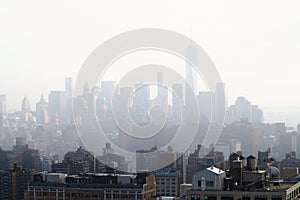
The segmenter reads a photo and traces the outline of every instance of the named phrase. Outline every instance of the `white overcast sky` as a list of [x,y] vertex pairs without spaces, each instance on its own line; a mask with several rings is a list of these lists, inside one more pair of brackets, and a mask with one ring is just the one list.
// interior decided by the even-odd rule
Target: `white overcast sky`
[[291,1],[261,0],[243,1],[239,0],[213,1],[191,1],[159,0],[145,1],[141,0],[101,1],[78,1],[74,0],[66,1],[47,1],[35,0],[19,1],[0,1],[0,94],[7,94],[9,109],[20,109],[22,99],[26,93],[33,107],[42,93],[46,95],[52,90],[64,90],[64,76],[71,76],[75,78],[82,64],[89,54],[104,41],[113,36],[132,29],[153,27],[173,30],[192,37],[205,50],[215,63],[227,88],[229,104],[232,104],[237,96],[245,96],[256,105],[273,107],[286,106],[298,106],[300,101],[299,87],[300,79],[300,0]]

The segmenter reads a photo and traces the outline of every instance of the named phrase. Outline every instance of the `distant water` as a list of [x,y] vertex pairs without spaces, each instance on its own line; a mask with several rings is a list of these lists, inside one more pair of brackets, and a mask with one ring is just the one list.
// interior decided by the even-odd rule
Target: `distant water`
[[300,124],[300,106],[292,106],[286,107],[282,106],[284,107],[262,107],[262,109],[264,113],[264,120],[267,124],[268,123],[285,122],[287,127],[292,127],[296,129],[297,125]]

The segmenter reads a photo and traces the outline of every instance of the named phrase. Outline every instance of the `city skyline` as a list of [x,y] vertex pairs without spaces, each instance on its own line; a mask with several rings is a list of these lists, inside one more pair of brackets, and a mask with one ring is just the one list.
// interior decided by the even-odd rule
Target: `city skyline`
[[300,1],[295,0],[287,1],[261,0],[243,1],[181,1],[177,0],[131,1],[89,1],[59,0],[49,1],[31,0],[23,1],[11,0],[0,2],[0,188],[0,200],[134,200],[300,200],[300,96],[297,90],[300,85]]
[[[294,106],[286,107],[263,107],[255,103],[253,105],[258,105],[260,109],[262,109],[264,114],[263,115],[264,122],[267,123],[284,122],[291,127],[296,128],[299,123],[298,118],[300,114],[300,107],[292,107]],[[6,96],[7,113],[12,113],[22,111],[22,107],[24,103],[25,98],[28,104],[29,103],[31,107],[31,111],[36,111],[35,108],[36,108],[35,104],[39,102],[43,97],[48,102],[48,97],[51,93],[62,92],[66,92],[68,96],[72,95],[73,91],[70,87],[75,83],[72,77],[66,77],[62,80],[65,81],[60,90],[50,90],[49,94],[44,94],[44,93],[40,95],[37,101],[32,101],[26,93],[19,101],[19,108],[12,109],[9,105],[10,105],[9,98],[6,94],[0,94]],[[153,100],[158,97],[157,96],[158,89],[154,88],[154,86],[151,86],[150,99]],[[227,103],[227,108],[226,110],[230,108],[230,106],[235,104],[236,99],[241,97],[248,98],[240,95],[231,103]],[[198,90],[196,96],[202,93],[206,93],[206,92],[210,93],[210,91],[202,90]],[[169,105],[173,104],[171,100],[171,95],[169,92]],[[101,88],[100,82],[97,86]],[[103,82],[110,82],[108,79]],[[88,89],[93,89],[90,85]],[[251,103],[256,102],[251,99]],[[224,86],[226,87],[226,82]],[[225,88],[225,92],[226,90],[227,88]]]
[[[10,108],[14,109],[19,108],[19,99],[26,95],[33,101],[38,100],[41,94],[49,93],[52,88],[60,90],[63,86],[63,79],[66,75],[75,78],[80,67],[90,52],[108,38],[119,33],[133,29],[145,27],[160,27],[174,30],[191,37],[203,47],[214,62],[228,88],[229,104],[233,103],[237,96],[245,96],[263,107],[297,106],[300,97],[295,95],[294,86],[299,84],[298,74],[300,62],[297,55],[299,51],[299,41],[298,37],[300,30],[297,25],[300,20],[297,14],[300,6],[299,2],[271,2],[272,8],[268,2],[255,1],[250,4],[244,5],[237,1],[222,3],[204,2],[176,3],[168,1],[161,3],[159,7],[149,3],[135,1],[136,12],[128,12],[127,8],[131,10],[131,6],[125,2],[119,3],[123,6],[115,7],[113,3],[108,3],[102,7],[100,2],[94,2],[95,5],[76,2],[59,4],[54,2],[45,4],[34,0],[16,5],[12,2],[1,3],[0,19],[3,28],[0,34],[2,47],[0,51],[3,56],[0,62],[2,73],[0,84],[0,93],[7,94]],[[71,7],[69,15],[65,15],[64,8]],[[109,12],[106,7],[116,10],[119,15]],[[82,8],[83,10],[80,15],[75,11]],[[111,24],[125,24],[122,26],[111,26]],[[56,15],[52,16],[52,10],[56,10]],[[78,26],[83,27],[81,31],[76,30]],[[140,14],[140,18],[136,18],[136,14]],[[168,14],[172,15],[172,18],[167,18]],[[266,16],[264,10],[269,10]],[[154,9],[157,14],[153,16]],[[169,5],[173,9],[167,9]],[[9,12],[12,8],[15,12]],[[60,30],[59,33],[52,30]],[[271,95],[272,101],[268,100]],[[27,12],[32,14],[26,16]],[[110,22],[105,21],[109,18]],[[69,24],[66,28],[65,24]]]

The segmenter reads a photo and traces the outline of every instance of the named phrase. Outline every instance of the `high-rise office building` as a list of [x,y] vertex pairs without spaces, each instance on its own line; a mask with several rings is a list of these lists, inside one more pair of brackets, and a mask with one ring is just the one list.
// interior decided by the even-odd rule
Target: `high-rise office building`
[[[194,68],[190,62],[187,62],[186,65],[185,74],[186,72],[186,80],[187,82],[190,86],[194,95],[195,94],[197,93],[197,85],[196,76],[196,72]],[[196,63],[197,59],[197,49],[193,46],[192,45],[187,48],[187,58],[194,63]],[[188,96],[185,97],[188,98]]]
[[181,118],[182,114],[182,109],[184,108],[183,97],[183,88],[182,84],[173,84],[172,87],[172,116],[174,120],[179,120]]
[[0,145],[1,143],[4,139],[5,134],[6,122],[7,106],[7,99],[6,95],[0,95]]
[[251,103],[244,97],[238,97],[236,101],[237,111],[237,115],[239,119],[247,119],[250,123],[251,119]]
[[72,109],[73,97],[73,81],[72,77],[66,77],[65,80],[65,90],[67,101],[67,114],[69,119],[71,119],[73,111]]
[[123,123],[121,122],[127,123],[127,122],[129,119],[129,115],[133,105],[133,91],[131,87],[123,87],[121,88],[120,89],[120,93],[119,97],[116,101],[116,105],[115,109],[116,114],[115,116],[119,119],[120,119],[119,123]]
[[68,99],[65,92],[63,91],[51,91],[51,92],[49,95],[49,101],[48,109],[50,116],[51,123],[58,124],[66,122],[67,118],[67,99]]
[[73,81],[72,77],[66,77],[65,80],[65,91],[68,97],[72,97],[73,95]]
[[102,81],[101,84],[101,97],[103,100],[104,105],[106,108],[106,117],[109,117],[111,114],[112,110],[112,103],[114,103],[113,94],[114,96],[115,83],[116,85],[115,81]]
[[254,123],[262,123],[263,121],[263,113],[261,109],[259,109],[257,105],[252,105],[251,108],[251,122]]
[[225,113],[227,106],[227,101],[225,93],[225,84],[223,83],[217,83],[216,87],[215,100],[215,118],[216,122],[221,123],[224,121]]
[[250,101],[244,97],[238,97],[235,102],[235,105],[232,105],[227,109],[226,114],[226,123],[229,124],[239,121],[246,121],[251,123],[258,124],[263,122],[263,113],[261,109],[256,105],[252,105]]
[[162,72],[158,72],[157,75],[157,84],[158,82],[157,89],[157,95],[158,103],[162,106],[163,106],[164,109],[167,109],[168,105],[168,90],[165,86],[164,88],[163,81],[163,74]]
[[299,160],[300,156],[300,125],[299,123],[297,126],[297,143],[298,145],[299,144],[298,146],[297,144],[297,147],[296,155]]
[[210,122],[213,116],[214,112],[214,94],[211,92],[199,92],[198,96],[197,97],[198,105],[200,116],[200,121],[203,122]]
[[44,96],[42,95],[41,94],[41,98],[39,102],[37,103],[36,104],[36,119],[38,124],[47,124],[49,122],[48,107],[48,103],[44,100]]
[[193,109],[195,109],[193,99],[195,99],[195,95],[197,94],[197,87],[196,76],[196,72],[192,64],[193,63],[197,64],[196,62],[197,60],[197,51],[195,47],[191,45],[187,49],[186,55],[187,53],[187,59],[191,61],[192,63],[189,62],[186,63],[185,74],[186,79],[185,88],[185,104],[188,109],[187,112],[188,112]]
[[115,86],[115,81],[102,81],[101,84],[101,96],[106,99],[105,100],[108,105],[111,105],[111,101],[113,100],[112,97],[113,97],[113,93]]
[[135,86],[135,90],[134,105],[140,107],[144,109],[148,109],[150,105],[150,86],[145,84],[136,84]]
[[28,122],[31,116],[31,108],[29,100],[27,96],[25,96],[22,102],[22,121],[24,122]]

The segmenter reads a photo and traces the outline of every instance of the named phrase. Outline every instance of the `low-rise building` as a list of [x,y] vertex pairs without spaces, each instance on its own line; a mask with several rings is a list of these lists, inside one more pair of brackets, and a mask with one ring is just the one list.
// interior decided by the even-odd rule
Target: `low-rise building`
[[193,176],[193,181],[192,188],[195,190],[203,190],[207,189],[212,190],[222,190],[224,186],[224,180],[226,176],[225,171],[222,170],[212,166],[197,173]]
[[162,169],[157,171],[153,173],[154,177],[155,175],[156,187],[157,185],[156,192],[158,196],[173,197],[178,197],[180,194],[180,185],[182,182],[182,177],[179,171],[178,171],[174,168],[164,168]]
[[28,189],[25,193],[25,199],[28,200],[90,200],[119,200],[124,199],[131,200],[152,200],[156,199],[156,188],[155,179],[153,176],[149,176],[145,174],[132,175],[106,174],[82,174],[78,175],[67,176],[64,182],[51,182],[41,179],[37,179],[29,184]]
[[201,199],[208,200],[293,200],[298,199],[300,192],[300,182],[274,182],[270,183],[269,187],[257,189],[249,191],[237,190],[193,190],[188,190],[188,199],[191,200],[203,200]]

